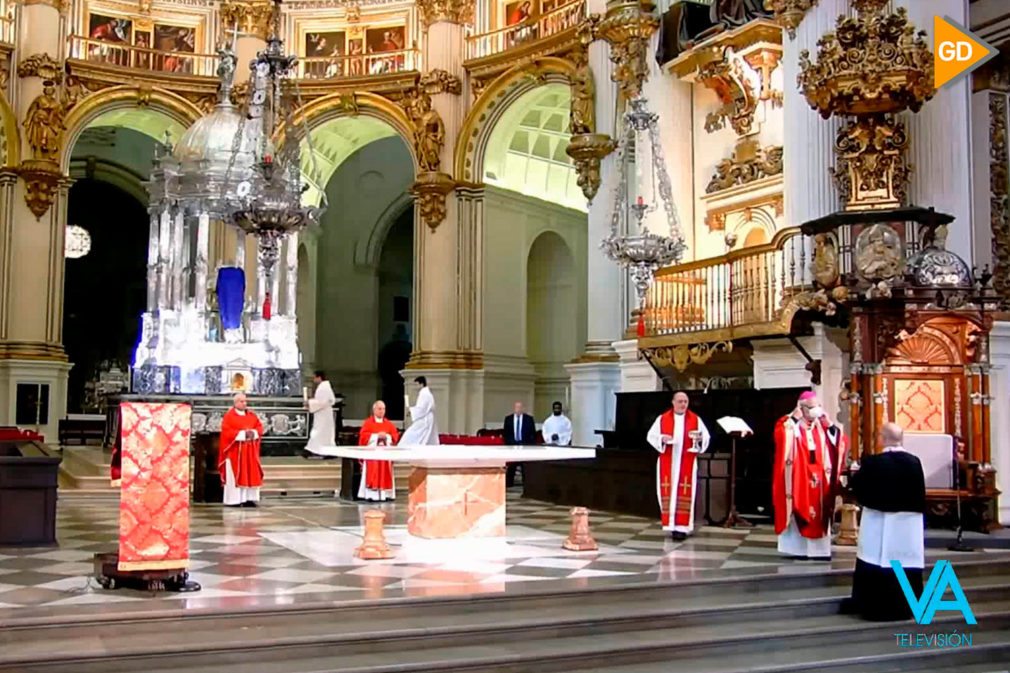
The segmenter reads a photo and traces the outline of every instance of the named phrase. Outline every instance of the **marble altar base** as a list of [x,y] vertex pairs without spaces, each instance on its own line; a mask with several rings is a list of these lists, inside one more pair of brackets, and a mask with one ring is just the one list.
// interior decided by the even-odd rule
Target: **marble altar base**
[[500,467],[449,468],[419,466],[413,469],[409,478],[408,531],[413,536],[430,539],[477,537],[499,538],[505,536],[505,470]]

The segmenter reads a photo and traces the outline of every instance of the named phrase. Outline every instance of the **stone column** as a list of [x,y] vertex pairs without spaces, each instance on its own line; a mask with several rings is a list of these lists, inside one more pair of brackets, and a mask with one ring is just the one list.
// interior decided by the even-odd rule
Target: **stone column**
[[828,169],[835,164],[834,139],[841,122],[837,117],[825,120],[811,108],[796,83],[800,71],[798,61],[800,52],[805,49],[809,51],[812,59],[816,58],[818,39],[826,32],[834,30],[837,15],[848,13],[848,0],[822,0],[810,9],[795,30],[795,39],[784,34],[782,62],[784,89],[783,114],[784,133],[783,170],[785,220],[791,226],[797,226],[806,221],[840,210],[839,195]]
[[[970,101],[973,77],[969,75],[940,87],[918,113],[905,113],[903,117],[908,127],[909,143],[908,161],[913,167],[909,192],[910,205],[931,206],[938,211],[953,215],[956,219],[950,226],[946,247],[971,265],[975,233],[971,225],[971,187],[972,125]],[[928,32],[927,42],[933,45],[934,15],[947,16],[963,26],[969,25],[968,3],[939,0],[897,0],[894,5],[908,7],[909,17],[916,29]],[[983,239],[988,244],[989,234],[983,231]]]
[[[612,428],[616,405],[615,393],[620,389],[620,364],[612,343],[622,338],[629,310],[626,274],[612,261],[605,256],[600,248],[601,241],[610,234],[610,222],[617,177],[616,154],[612,152],[600,161],[601,182],[597,195],[588,206],[587,315],[587,342],[583,355],[565,366],[571,378],[570,415],[573,425],[573,445],[595,446],[600,439],[595,430]],[[597,38],[588,48],[589,63],[593,73],[596,92],[595,109],[597,133],[606,134],[616,141],[620,133],[620,120],[617,115],[618,88],[611,76],[613,66],[610,60],[610,47],[606,41]],[[588,0],[587,13],[603,15],[606,11],[607,0]]]
[[48,387],[48,416],[36,425],[48,441],[56,442],[58,420],[66,414],[66,378],[70,367],[62,345],[64,247],[68,182],[60,165],[59,128],[55,128],[46,114],[36,112],[59,105],[59,86],[63,77],[60,1],[37,0],[22,3],[14,61],[11,65],[11,89],[21,139],[20,154],[22,162],[17,171],[20,181],[5,173],[0,179],[3,206],[0,210],[0,286],[0,413],[0,425],[14,425],[16,418],[16,392],[19,384]]
[[[465,26],[473,16],[474,0],[422,0],[417,3],[423,29],[422,50],[424,69],[416,94],[416,108],[406,108],[413,123],[423,125],[420,115],[430,99],[430,107],[444,123],[444,139],[437,159],[414,143],[419,166],[412,192],[416,198],[414,240],[415,245],[413,351],[405,379],[424,373],[438,402],[436,406],[437,421],[442,432],[473,432],[483,422],[481,411],[473,412],[475,370],[482,368],[480,332],[481,222],[474,220],[474,213],[482,213],[482,191],[459,192],[451,174],[456,137],[466,114],[468,97],[462,95]],[[432,211],[444,198],[444,218]]]

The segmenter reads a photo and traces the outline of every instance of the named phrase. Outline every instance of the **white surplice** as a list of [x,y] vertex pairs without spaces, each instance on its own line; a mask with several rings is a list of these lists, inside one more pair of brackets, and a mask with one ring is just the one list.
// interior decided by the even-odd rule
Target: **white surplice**
[[422,387],[418,394],[414,406],[410,407],[411,424],[402,435],[399,443],[403,445],[439,445],[439,439],[434,412],[435,412],[435,404],[433,396],[428,387]]
[[[680,483],[680,468],[682,452],[686,444],[689,448],[691,444],[690,438],[685,436],[685,422],[686,414],[679,414],[673,413],[674,421],[671,466],[671,484],[675,485]],[[685,533],[692,533],[695,513],[695,505],[697,490],[697,475],[698,463],[696,459],[692,476],[692,491],[695,495],[692,502],[688,526],[680,526],[674,525],[676,510],[676,487],[671,488],[669,508],[669,525],[663,526],[664,530]],[[656,418],[647,435],[647,442],[661,454],[666,450],[661,438],[661,415]],[[701,453],[707,450],[710,442],[710,434],[703,421],[699,416],[698,421],[698,429],[701,434],[700,444],[696,452]],[[657,458],[656,477],[657,500],[661,501],[660,468],[659,461]]]
[[308,400],[308,408],[313,417],[312,427],[308,443],[305,448],[310,451],[322,447],[335,445],[335,427],[333,415],[333,409],[336,399],[329,381],[325,380],[318,384],[312,399]]
[[[571,443],[572,435],[572,426],[571,422],[564,414],[556,415],[551,414],[542,424],[542,434],[545,444],[561,446],[567,446]],[[551,440],[554,434],[558,434],[558,440]]]
[[[857,557],[864,562],[883,568],[889,568],[892,560],[900,561],[904,568],[924,569],[924,517],[922,513],[912,512],[884,512],[863,506],[859,529]],[[883,451],[905,451],[900,447],[887,447]]]

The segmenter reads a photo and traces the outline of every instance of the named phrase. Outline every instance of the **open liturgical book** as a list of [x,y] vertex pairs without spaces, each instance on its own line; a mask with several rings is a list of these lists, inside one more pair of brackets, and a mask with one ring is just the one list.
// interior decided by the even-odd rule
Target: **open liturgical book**
[[727,416],[719,419],[717,422],[724,432],[728,434],[739,433],[744,436],[749,434],[753,434],[753,430],[742,418]]

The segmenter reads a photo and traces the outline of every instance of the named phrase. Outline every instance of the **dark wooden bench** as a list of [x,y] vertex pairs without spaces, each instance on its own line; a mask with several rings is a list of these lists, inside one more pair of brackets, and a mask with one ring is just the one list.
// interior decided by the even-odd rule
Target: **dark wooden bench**
[[97,444],[102,443],[105,433],[105,421],[103,417],[96,419],[72,419],[66,418],[59,420],[58,428],[59,442],[62,447],[72,443],[83,445],[93,441]]

